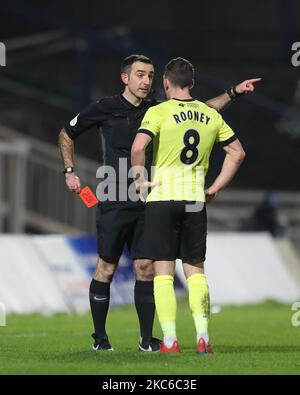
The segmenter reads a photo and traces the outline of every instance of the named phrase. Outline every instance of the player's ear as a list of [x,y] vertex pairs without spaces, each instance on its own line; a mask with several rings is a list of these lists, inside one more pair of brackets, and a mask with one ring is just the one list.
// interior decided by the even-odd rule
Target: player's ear
[[167,91],[169,87],[169,83],[166,77],[164,75],[163,77],[163,86],[166,91]]
[[121,79],[124,85],[128,85],[128,81],[129,77],[127,73],[121,73]]

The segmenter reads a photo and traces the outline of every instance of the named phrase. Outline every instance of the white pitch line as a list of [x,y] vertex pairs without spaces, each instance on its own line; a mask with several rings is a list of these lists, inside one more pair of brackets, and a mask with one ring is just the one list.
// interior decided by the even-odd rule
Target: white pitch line
[[46,333],[21,333],[19,334],[6,334],[3,336],[8,337],[18,338],[29,337],[46,337],[49,335]]

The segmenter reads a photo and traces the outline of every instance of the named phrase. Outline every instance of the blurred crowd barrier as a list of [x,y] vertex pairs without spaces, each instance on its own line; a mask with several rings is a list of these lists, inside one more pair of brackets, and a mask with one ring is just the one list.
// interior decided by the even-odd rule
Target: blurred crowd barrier
[[[207,259],[205,265],[205,271],[208,279],[212,304],[229,305],[256,304],[267,300],[272,300],[284,303],[292,303],[300,298],[300,264],[292,246],[288,239],[278,240],[271,237],[268,233],[260,232],[249,232],[245,233],[239,232],[209,232],[207,246]],[[179,263],[176,268],[178,275],[182,268]],[[183,278],[181,273],[180,278]]]
[[[34,236],[30,235],[0,235],[0,303],[5,306],[7,313],[27,314],[37,312],[47,315],[60,312],[84,313],[89,311],[88,289],[98,256],[96,238],[92,236],[76,236],[70,237],[59,235]],[[266,233],[210,232],[208,238],[208,247],[206,268],[211,294],[211,303],[221,305],[235,305],[257,303],[270,299],[285,303],[291,303],[300,299],[300,265],[289,258],[290,246],[286,245],[279,250],[276,245],[276,241]],[[133,304],[134,277],[132,269],[132,263],[127,250],[124,250],[117,273],[111,285],[111,306]],[[181,269],[182,265],[178,261],[176,271],[179,284],[184,287],[185,283]]]
[[[38,312],[46,315],[61,312],[86,313],[89,309],[88,290],[98,257],[96,238],[87,236],[75,237],[70,237],[59,235],[31,236],[26,235],[0,235],[0,302],[5,305],[7,313],[22,313],[26,314]],[[131,261],[128,253],[125,249],[120,259],[118,272],[115,277],[111,289],[111,306],[133,303],[133,296],[134,278]]]

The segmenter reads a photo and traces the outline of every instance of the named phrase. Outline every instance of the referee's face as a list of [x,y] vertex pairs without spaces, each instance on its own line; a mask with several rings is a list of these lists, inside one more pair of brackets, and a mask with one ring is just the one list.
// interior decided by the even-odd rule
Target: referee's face
[[147,96],[151,88],[153,80],[154,74],[154,69],[152,64],[142,63],[144,62],[137,61],[132,64],[131,69],[129,74],[130,75],[126,74],[127,77],[123,78],[123,82],[127,85],[127,88],[131,94],[138,98],[142,99]]

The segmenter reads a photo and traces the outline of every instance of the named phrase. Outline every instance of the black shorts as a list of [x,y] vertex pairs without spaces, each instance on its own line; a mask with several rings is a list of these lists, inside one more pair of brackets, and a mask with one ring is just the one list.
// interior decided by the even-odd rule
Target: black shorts
[[132,256],[136,254],[135,250],[140,238],[142,234],[143,224],[144,220],[145,204],[141,202],[109,202],[108,201],[99,203],[97,210],[97,223],[98,251],[99,257],[108,262],[117,263],[123,251],[125,245],[126,243]]
[[189,212],[186,211],[186,206],[196,202],[178,201],[158,201],[156,202],[148,202],[146,206],[143,235],[137,248],[135,258],[145,258],[155,260],[170,260],[181,259],[185,262],[201,262],[205,261],[206,250],[207,224],[206,207],[204,203],[201,211]]

